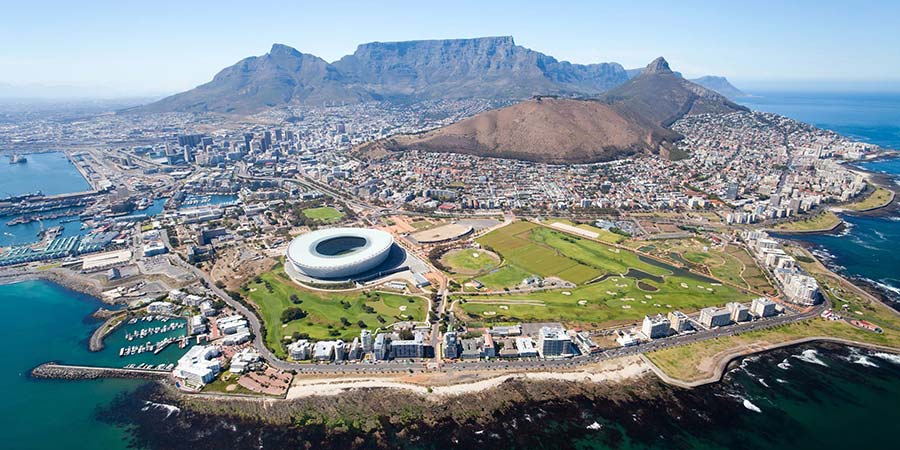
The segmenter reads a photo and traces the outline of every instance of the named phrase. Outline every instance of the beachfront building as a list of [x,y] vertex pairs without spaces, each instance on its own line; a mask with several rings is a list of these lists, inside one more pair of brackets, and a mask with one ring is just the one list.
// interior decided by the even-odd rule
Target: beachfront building
[[675,333],[682,333],[691,329],[690,321],[687,315],[680,311],[675,310],[666,315],[670,322],[671,328]]
[[421,332],[415,332],[413,338],[408,340],[392,340],[390,346],[393,358],[420,358],[424,357],[424,338]]
[[772,301],[765,297],[760,297],[755,299],[751,302],[750,313],[757,317],[763,318],[772,316],[776,314],[776,304]]
[[179,360],[173,372],[174,377],[182,380],[188,385],[194,387],[201,387],[206,384],[212,382],[221,370],[221,364],[217,358],[220,354],[220,350],[215,346],[206,346],[196,345],[189,350]]
[[311,345],[308,340],[302,339],[303,340],[298,340],[292,343],[288,346],[288,352],[291,358],[294,360],[300,361],[309,359],[311,355]]
[[556,357],[571,354],[570,349],[571,341],[564,329],[560,328],[542,327],[539,332],[538,337],[538,349],[540,356],[545,358]]
[[444,334],[443,339],[443,354],[445,358],[451,359],[455,359],[459,357],[459,341],[457,332],[453,331],[449,331]]
[[713,307],[702,308],[700,314],[699,321],[704,327],[711,328],[729,325],[731,322],[731,313],[725,309],[720,309]]
[[726,310],[730,312],[730,320],[736,323],[743,322],[749,320],[749,308],[742,304],[737,302],[731,302],[726,304]]
[[671,324],[668,318],[659,313],[656,317],[646,316],[643,321],[641,331],[647,338],[654,339],[662,338],[666,337],[670,334]]

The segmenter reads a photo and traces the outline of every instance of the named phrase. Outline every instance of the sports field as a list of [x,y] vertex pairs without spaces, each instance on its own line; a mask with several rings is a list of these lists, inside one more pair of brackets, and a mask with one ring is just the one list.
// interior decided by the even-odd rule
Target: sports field
[[[692,311],[711,305],[722,305],[730,301],[749,301],[753,295],[714,280],[671,266],[640,257],[627,249],[616,248],[593,240],[577,237],[527,222],[517,222],[478,239],[481,244],[494,250],[504,259],[504,265],[491,275],[504,273],[503,281],[519,283],[524,275],[536,274],[543,277],[556,276],[577,284],[576,288],[534,292],[460,297],[458,307],[472,319],[490,321],[533,321],[556,320],[587,326],[597,326],[638,321],[646,314],[666,313],[673,310]],[[490,274],[477,279],[489,287]]]
[[335,222],[343,218],[344,214],[333,207],[319,207],[317,208],[312,208],[303,210],[303,213],[306,217],[326,223],[330,223]]
[[441,258],[441,262],[455,273],[465,275],[473,275],[492,270],[498,266],[500,262],[499,257],[494,253],[478,249],[464,248],[466,249],[453,249],[444,254]]
[[[361,329],[359,320],[374,331],[378,327],[404,320],[425,321],[427,311],[427,300],[419,297],[380,292],[370,292],[368,296],[364,292],[335,293],[306,290],[291,282],[283,270],[283,266],[279,265],[270,271],[253,280],[245,286],[244,294],[257,308],[267,329],[265,340],[268,347],[279,356],[285,356],[280,342],[294,332],[307,333],[310,338],[319,340],[340,338],[349,341],[358,336]],[[283,324],[281,319],[282,311],[291,307],[298,307],[307,313],[306,317]],[[291,298],[292,293],[300,303],[294,303]],[[340,318],[347,319],[345,324]]]

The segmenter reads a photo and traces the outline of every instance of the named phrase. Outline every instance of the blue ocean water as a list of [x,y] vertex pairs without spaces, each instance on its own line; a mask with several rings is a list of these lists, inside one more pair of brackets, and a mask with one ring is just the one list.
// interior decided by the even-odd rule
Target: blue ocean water
[[92,188],[62,152],[46,152],[40,153],[26,154],[27,162],[19,164],[8,164],[6,158],[0,160],[0,197],[20,195],[40,191],[45,195],[51,195],[87,191]]
[[779,114],[834,131],[861,141],[875,144],[887,148],[900,150],[900,93],[868,93],[754,92],[751,97],[740,99],[740,103],[752,109]]

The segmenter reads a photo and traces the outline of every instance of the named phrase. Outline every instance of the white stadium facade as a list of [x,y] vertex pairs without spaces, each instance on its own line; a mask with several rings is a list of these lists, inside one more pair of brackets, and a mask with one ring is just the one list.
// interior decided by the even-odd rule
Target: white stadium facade
[[376,268],[387,259],[394,243],[393,237],[389,233],[379,230],[360,228],[332,228],[318,230],[296,237],[290,244],[287,251],[287,258],[293,269],[309,277],[325,280],[348,279]]

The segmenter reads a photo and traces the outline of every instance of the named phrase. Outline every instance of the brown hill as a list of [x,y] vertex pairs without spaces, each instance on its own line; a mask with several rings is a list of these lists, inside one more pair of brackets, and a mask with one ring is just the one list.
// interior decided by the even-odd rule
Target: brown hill
[[585,163],[611,160],[638,153],[666,151],[667,143],[682,138],[678,133],[661,127],[620,105],[591,100],[539,98],[507,107],[486,112],[442,128],[413,135],[402,135],[375,142],[362,147],[360,153],[375,157],[386,151],[418,150],[422,151],[459,153],[558,164]]
[[670,69],[664,58],[657,58],[638,75],[596,99],[590,100],[563,99],[546,97],[483,113],[451,125],[419,134],[397,136],[362,146],[358,153],[375,158],[386,151],[412,150],[459,153],[557,164],[598,162],[616,159],[639,153],[655,153],[669,158],[670,143],[682,137],[666,127],[686,115],[703,114],[724,114],[747,109],[732,102],[720,94],[684,79]]

